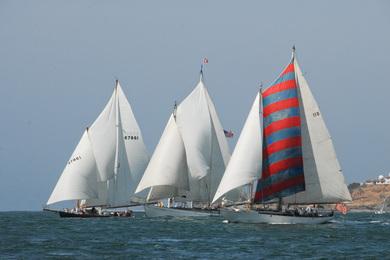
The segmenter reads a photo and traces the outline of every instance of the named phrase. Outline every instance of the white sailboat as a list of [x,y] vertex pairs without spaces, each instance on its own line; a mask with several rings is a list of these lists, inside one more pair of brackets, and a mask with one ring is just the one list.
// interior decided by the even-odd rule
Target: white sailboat
[[74,151],[47,202],[47,206],[62,201],[77,200],[77,208],[70,210],[58,211],[61,216],[91,217],[107,215],[98,213],[97,209],[117,208],[130,206],[136,201],[142,201],[142,199],[134,195],[135,188],[141,178],[149,160],[140,129],[137,123],[129,103],[118,81],[116,81],[116,85],[110,99],[102,112],[92,125],[86,129],[79,143]]
[[390,196],[386,196],[388,197],[385,197],[382,203],[374,212],[374,214],[375,214],[379,215],[384,214],[389,212],[389,203],[388,203]]
[[160,140],[153,154],[145,172],[137,188],[136,193],[151,187],[147,200],[150,202],[168,199],[167,206],[160,202],[159,206],[150,204],[145,206],[146,215],[150,217],[163,216],[207,216],[219,213],[211,209],[210,204],[230,157],[229,149],[225,135],[213,103],[203,82],[203,74],[201,70],[200,80],[195,88],[174,110],[167,124]]
[[[333,216],[333,211],[325,210],[317,206],[323,204],[332,204],[351,200],[330,136],[324,122],[318,106],[301,71],[296,58],[294,47],[292,60],[283,71],[273,84],[257,95],[254,103],[242,131],[231,159],[215,195],[212,203],[218,202],[222,196],[232,190],[244,185],[249,185],[255,187],[255,191],[250,194],[252,199],[250,204],[223,208],[220,213],[230,222],[285,224],[314,224],[328,222]],[[308,205],[317,205],[312,208]]]

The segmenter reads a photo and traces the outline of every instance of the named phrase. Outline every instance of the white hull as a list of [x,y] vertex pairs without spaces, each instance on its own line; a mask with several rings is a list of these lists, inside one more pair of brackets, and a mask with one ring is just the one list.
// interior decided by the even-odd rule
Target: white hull
[[147,217],[169,217],[167,216],[174,217],[202,217],[215,216],[219,216],[218,211],[211,211],[196,209],[191,209],[171,208],[161,207],[150,205],[146,205],[144,206],[145,210],[145,213]]
[[222,216],[230,222],[241,223],[248,223],[261,224],[259,223],[268,224],[320,224],[328,222],[334,217],[332,216],[320,216],[316,217],[302,216],[295,216],[281,215],[269,213],[260,212],[253,210],[241,210],[225,209],[221,209],[220,212]]

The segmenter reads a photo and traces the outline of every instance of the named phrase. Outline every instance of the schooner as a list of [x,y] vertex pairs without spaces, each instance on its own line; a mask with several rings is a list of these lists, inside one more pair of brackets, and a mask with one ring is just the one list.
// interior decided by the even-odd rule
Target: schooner
[[97,217],[110,216],[109,212],[104,209],[132,206],[135,202],[143,202],[142,198],[134,195],[135,188],[141,178],[149,160],[140,129],[127,99],[117,79],[112,96],[101,113],[91,126],[85,130],[78,144],[69,160],[47,202],[47,206],[58,202],[76,200],[76,207],[72,209],[58,210],[61,217]]
[[237,202],[235,206],[225,208],[220,212],[226,219],[232,222],[286,224],[312,224],[328,222],[333,216],[333,211],[323,209],[322,205],[339,203],[351,201],[351,196],[345,183],[341,168],[336,155],[332,141],[316,101],[298,64],[295,54],[295,48],[293,48],[292,59],[279,76],[270,86],[257,94],[234,151],[220,184],[213,199],[213,203],[217,203],[226,194],[232,190],[245,186],[249,186],[251,199],[249,203]]
[[[228,144],[214,105],[203,82],[203,73],[202,68],[199,81],[194,89],[179,105],[175,105],[174,110],[169,119],[164,131],[141,180],[136,190],[137,193],[150,187],[147,202],[159,202],[158,205],[145,204],[145,212],[148,217],[167,216],[206,216],[218,214],[218,210],[210,208],[211,203],[230,157]],[[162,200],[168,199],[168,203],[163,204]]]

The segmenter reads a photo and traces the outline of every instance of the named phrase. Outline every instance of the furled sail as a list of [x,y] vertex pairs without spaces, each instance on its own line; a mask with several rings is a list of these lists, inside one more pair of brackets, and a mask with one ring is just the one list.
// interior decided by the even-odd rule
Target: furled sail
[[318,106],[304,77],[296,59],[294,59],[295,72],[300,96],[300,112],[302,120],[302,146],[304,169],[306,187],[304,192],[299,193],[283,199],[288,203],[334,203],[344,201],[351,201],[351,197],[347,187],[338,161],[336,155],[332,141]]
[[225,194],[237,188],[251,183],[260,177],[262,148],[262,136],[260,124],[260,97],[259,93],[256,97],[248,116],[236,145],[235,149],[214,197],[213,202],[214,203]]
[[83,135],[79,143],[72,154],[53,191],[47,203],[47,205],[66,200],[88,199],[93,198],[97,198],[98,194],[97,185],[97,167],[95,159],[92,152],[92,147],[88,135],[88,130],[86,130]]

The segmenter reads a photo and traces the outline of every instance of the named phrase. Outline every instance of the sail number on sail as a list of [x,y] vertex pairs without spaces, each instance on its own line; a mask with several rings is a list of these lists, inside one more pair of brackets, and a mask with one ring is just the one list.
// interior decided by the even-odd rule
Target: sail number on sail
[[136,135],[134,136],[124,136],[124,139],[127,140],[138,140],[139,138],[140,137]]
[[77,156],[73,158],[68,161],[68,165],[74,162],[82,159],[81,156]]

